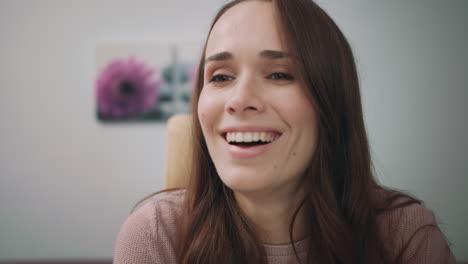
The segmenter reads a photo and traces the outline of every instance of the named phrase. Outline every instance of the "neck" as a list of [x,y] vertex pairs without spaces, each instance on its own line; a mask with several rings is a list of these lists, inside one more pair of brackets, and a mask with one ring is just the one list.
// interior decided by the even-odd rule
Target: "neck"
[[[301,193],[296,191],[289,194],[279,194],[277,193],[265,195],[234,192],[235,197],[238,204],[241,209],[253,226],[258,237],[263,244],[269,244],[278,245],[290,243],[290,225],[292,221],[294,213],[299,206],[304,196],[298,194]],[[305,238],[307,234],[305,221],[306,215],[304,206],[302,206],[296,217],[294,224],[293,235],[294,242]]]

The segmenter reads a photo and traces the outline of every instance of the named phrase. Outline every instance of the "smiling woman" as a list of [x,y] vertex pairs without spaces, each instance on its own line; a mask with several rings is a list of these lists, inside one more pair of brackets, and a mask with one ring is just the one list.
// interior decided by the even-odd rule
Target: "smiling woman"
[[[311,101],[307,96],[305,86],[296,76],[300,76],[295,66],[297,62],[290,53],[286,44],[281,41],[273,4],[265,2],[252,2],[235,6],[221,17],[214,26],[208,39],[205,52],[207,59],[204,66],[204,81],[198,104],[198,116],[210,155],[222,182],[234,192],[237,201],[252,202],[250,195],[262,193],[263,197],[274,197],[288,207],[298,204],[303,195],[299,189],[300,179],[312,156],[315,146],[317,132],[316,125],[316,114]],[[264,137],[268,144],[256,145],[230,144],[225,137],[228,133],[233,141],[237,142],[252,141],[252,136]],[[261,209],[267,209],[267,205],[263,204]],[[251,208],[257,212],[260,208]]]
[[200,64],[193,100],[193,174],[186,189],[168,194],[149,203],[130,216],[122,228],[116,246],[114,263],[436,263],[455,263],[452,254],[430,211],[422,207],[419,201],[401,193],[383,188],[373,178],[368,144],[363,118],[356,68],[351,50],[344,36],[327,14],[313,2],[306,0],[277,0],[273,1],[231,1],[219,12],[210,31]]

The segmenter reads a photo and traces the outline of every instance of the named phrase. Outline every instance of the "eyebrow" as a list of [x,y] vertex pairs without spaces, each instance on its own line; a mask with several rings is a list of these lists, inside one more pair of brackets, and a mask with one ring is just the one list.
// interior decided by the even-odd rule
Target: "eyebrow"
[[[292,56],[285,52],[273,50],[262,50],[259,55],[262,58],[269,59],[273,59],[292,58],[290,57]],[[205,63],[212,61],[221,61],[232,60],[234,57],[232,53],[228,52],[224,51],[226,52],[215,53],[217,54],[212,55],[205,60]]]
[[222,61],[229,60],[233,59],[234,56],[229,52],[219,52],[221,53],[217,53],[209,57],[205,60],[205,64],[206,63],[210,61]]
[[260,57],[268,59],[276,59],[289,58],[291,57],[288,53],[280,51],[270,50],[265,50],[261,52],[260,53]]

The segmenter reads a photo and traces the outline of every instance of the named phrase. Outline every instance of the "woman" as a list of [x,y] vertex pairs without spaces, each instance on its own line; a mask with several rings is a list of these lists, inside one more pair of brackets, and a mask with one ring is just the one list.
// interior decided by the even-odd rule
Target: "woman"
[[357,75],[351,50],[344,36],[326,13],[310,0],[247,1],[230,1],[217,15],[208,37],[200,64],[193,102],[194,151],[192,175],[187,190],[170,193],[147,204],[131,216],[122,227],[116,246],[115,263],[456,263],[430,211],[420,206],[420,202],[403,194],[385,189],[376,183],[372,174],[368,142],[364,126]]

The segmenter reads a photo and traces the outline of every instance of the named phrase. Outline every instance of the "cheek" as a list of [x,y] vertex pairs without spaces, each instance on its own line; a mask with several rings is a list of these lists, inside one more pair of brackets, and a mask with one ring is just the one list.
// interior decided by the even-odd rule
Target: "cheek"
[[216,98],[212,93],[202,90],[199,99],[197,108],[198,116],[203,131],[205,135],[209,132],[212,127],[217,119],[222,113],[222,104]]
[[302,159],[307,163],[310,161],[317,146],[318,132],[317,113],[311,102],[304,95],[299,96],[298,95],[289,97],[295,103],[289,103],[287,106],[288,117],[284,117],[290,122],[289,125],[294,128],[295,147],[292,153],[296,155],[296,158]]
[[[316,130],[316,118],[317,114],[311,102],[301,93],[291,93],[282,96],[279,105],[281,105],[279,110],[284,119],[291,127],[296,128],[300,128],[308,130]],[[288,98],[288,100],[284,100],[284,98]]]
[[303,124],[303,136],[308,145],[315,149],[316,145],[318,129],[317,128],[317,114],[311,103],[307,101],[302,104],[303,107],[298,108],[298,118],[297,122]]
[[208,99],[203,90],[199,97],[197,109],[199,119],[203,130],[205,130],[205,125],[207,121],[205,120],[209,119],[209,115],[208,115],[210,107],[210,104]]

